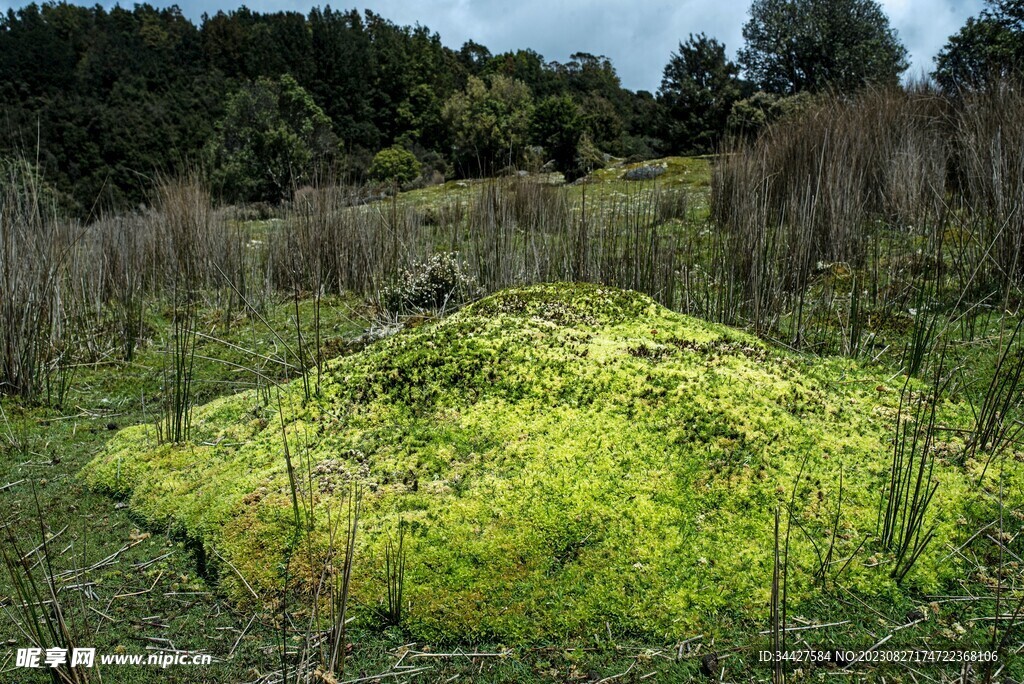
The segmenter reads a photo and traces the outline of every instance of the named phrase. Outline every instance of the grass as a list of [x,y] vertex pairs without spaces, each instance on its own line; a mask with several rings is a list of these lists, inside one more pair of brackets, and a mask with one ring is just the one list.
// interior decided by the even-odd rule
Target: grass
[[893,440],[893,457],[886,490],[880,501],[879,510],[883,510],[880,543],[894,554],[890,576],[899,582],[904,578],[935,536],[937,529],[926,522],[929,507],[940,485],[939,479],[935,477],[935,445],[937,411],[941,396],[940,373],[938,369],[931,393],[913,398],[908,384],[902,391],[896,422],[896,434]]
[[[320,399],[304,403],[298,380],[281,393],[288,433],[303,437],[315,504],[321,511],[335,504],[330,492],[355,480],[366,490],[351,598],[358,626],[371,631],[393,592],[389,538],[400,519],[407,525],[403,631],[412,641],[494,643],[527,648],[604,633],[658,644],[680,642],[695,634],[730,644],[737,633],[756,634],[767,616],[772,580],[772,510],[787,503],[795,528],[787,544],[787,613],[815,616],[822,608],[816,575],[821,564],[812,541],[839,527],[833,555],[844,563],[831,591],[865,603],[876,613],[950,590],[970,565],[947,559],[948,548],[927,546],[907,569],[874,536],[879,491],[889,474],[883,459],[901,387],[845,361],[818,361],[773,351],[741,333],[669,313],[647,298],[589,286],[542,286],[490,297],[439,323],[417,329],[327,365]],[[132,509],[158,527],[169,526],[218,550],[263,598],[281,590],[277,568],[288,562],[290,582],[311,585],[318,563],[302,569],[307,554],[317,557],[326,548],[327,528],[316,520],[303,521],[314,533],[309,547],[288,552],[292,510],[280,428],[260,423],[259,398],[250,391],[197,408],[195,443],[185,447],[157,446],[141,427],[122,431],[85,471],[88,481],[128,497]],[[948,458],[936,460],[930,518],[940,537],[956,547],[970,540],[970,521],[990,512],[983,495],[972,490],[975,462],[962,469]],[[935,408],[949,431],[933,449],[953,454],[963,447],[956,431],[970,424],[969,407],[945,402]],[[221,572],[220,586],[244,605],[247,591],[232,574]],[[1006,481],[1006,507],[1020,509],[1014,478]],[[839,522],[838,485],[840,467],[846,475]]]
[[[94,646],[101,652],[145,653],[148,648],[174,647],[227,655],[253,614],[243,615],[220,599],[197,544],[167,528],[147,528],[121,503],[82,485],[77,473],[122,425],[154,423],[161,415],[166,357],[160,333],[173,330],[173,308],[145,312],[145,325],[153,337],[139,347],[129,363],[115,349],[101,362],[79,366],[63,410],[3,399],[4,448],[0,452],[0,511],[25,552],[41,543],[40,524],[49,536],[64,531],[49,543],[57,594],[82,629],[75,634],[79,645]],[[195,401],[203,403],[218,395],[256,386],[252,367],[278,380],[288,377],[289,368],[282,363],[280,341],[266,330],[255,327],[241,311],[226,321],[223,311],[207,308],[199,312],[193,377]],[[327,345],[346,344],[363,330],[364,312],[356,302],[331,297],[324,326]],[[232,655],[240,659],[226,679],[245,681],[247,669],[264,666],[274,642],[254,647],[242,639]],[[271,307],[266,317],[279,329],[288,331],[294,304],[285,301]],[[151,681],[154,672],[125,668],[104,674],[107,681]],[[14,587],[6,580],[0,583],[0,601],[7,612],[16,609]],[[14,639],[19,632],[9,612],[2,613],[3,633]],[[250,634],[274,635],[271,620],[251,624]],[[209,671],[179,674],[181,681],[209,681]],[[13,650],[0,656],[0,670],[7,671],[13,664]],[[311,316],[312,302],[303,303],[303,316]],[[28,671],[20,670],[18,681],[30,681]],[[37,580],[43,580],[42,568],[35,567]],[[38,493],[39,509],[37,513],[33,489]],[[17,637],[19,647],[28,644]]]
[[[988,674],[1020,678],[1018,617],[1021,493],[1017,423],[1014,290],[992,286],[991,274],[1016,269],[1012,239],[987,245],[1015,211],[985,185],[927,225],[836,221],[852,231],[866,224],[865,259],[811,261],[801,294],[770,288],[751,317],[748,283],[710,210],[720,201],[724,165],[728,159],[658,159],[667,170],[654,184],[622,181],[625,166],[598,172],[591,182],[563,188],[516,179],[448,184],[357,207],[339,193],[311,193],[267,222],[212,208],[196,182],[164,185],[150,214],[108,218],[84,229],[37,217],[55,235],[80,236],[67,261],[50,262],[74,274],[57,318],[24,320],[58,334],[28,366],[22,399],[3,399],[0,514],[28,536],[42,518],[59,596],[79,638],[107,651],[174,647],[214,653],[214,666],[172,671],[175,681],[279,681],[313,662],[319,648],[351,678],[499,681],[767,680],[774,670],[755,656],[775,636],[786,643],[858,647],[1000,647],[1007,659]],[[641,289],[674,309],[760,329],[765,338],[818,353],[839,352],[861,361],[820,360],[776,350],[734,331],[642,307],[632,322],[573,317],[588,297],[561,290],[533,317],[480,305],[446,322],[411,318],[412,331],[354,357],[371,312],[361,304],[399,271],[435,254],[457,251],[487,292],[536,280],[594,280]],[[896,425],[904,365],[930,378],[937,344],[948,344],[950,380],[936,409],[933,449],[939,484],[923,518],[939,530],[897,585],[891,551],[872,535]],[[172,275],[185,273],[198,294],[190,395],[198,417],[189,441],[153,447],[164,398],[162,340],[173,331]],[[132,504],[83,486],[77,474],[97,453],[166,467],[165,491],[134,489]],[[252,529],[274,544],[286,537],[288,590],[267,547],[254,565],[219,526],[234,519],[222,496],[250,498]],[[344,491],[350,472],[367,478],[357,546],[348,554],[343,509],[322,507],[313,499]],[[783,508],[791,536],[779,594],[773,601],[774,510]],[[955,676],[954,668],[920,669],[861,663],[853,668],[864,677]],[[398,585],[386,546],[406,519],[404,580]],[[234,429],[277,447],[276,464],[231,442]],[[353,557],[351,597],[341,585],[313,586],[314,569],[343,575]],[[997,162],[1014,179],[1014,159],[980,144],[975,171]],[[672,470],[673,435],[696,450],[688,472]],[[7,580],[0,580],[3,635],[19,600]],[[103,674],[110,681],[152,681],[167,673],[124,669]],[[892,195],[889,208],[917,215],[922,195]],[[358,371],[365,397],[343,393],[342,368]],[[223,456],[222,472],[244,474],[217,482],[200,454]],[[205,476],[210,505],[191,506],[187,496]],[[666,343],[667,330],[701,338],[692,348]],[[117,487],[135,486],[144,475],[104,472]],[[485,373],[512,369],[519,381],[496,385]],[[986,136],[985,122],[964,121],[963,135]],[[789,677],[817,678],[825,671],[779,668]],[[0,654],[0,678],[11,675],[11,651]],[[382,621],[401,592],[402,618]],[[695,401],[669,402],[688,382]],[[289,443],[290,479],[281,441],[281,417]],[[924,381],[908,384],[912,399],[928,391]],[[767,261],[766,283],[785,284]],[[250,487],[262,463],[270,480]],[[508,590],[506,576],[524,578],[523,588]],[[993,206],[993,226],[984,222],[983,202]],[[975,438],[982,425],[1000,440]],[[936,220],[950,227],[935,241]]]
[[829,98],[794,119],[770,127],[755,141],[740,140],[729,146],[713,174],[712,217],[720,244],[705,259],[710,274],[719,274],[716,292],[725,304],[698,312],[703,316],[750,327],[788,345],[822,354],[883,356],[894,337],[905,343],[901,332],[894,336],[889,328],[909,312],[918,331],[908,348],[903,369],[915,374],[924,359],[936,359],[944,340],[938,339],[932,326],[955,321],[966,324],[995,306],[1014,313],[1021,303],[1020,224],[1019,200],[1024,166],[1016,141],[1024,134],[1024,128],[1008,114],[1021,103],[1021,89],[1017,85],[1007,84],[956,98],[944,96],[925,86],[901,90],[866,91],[851,99]]

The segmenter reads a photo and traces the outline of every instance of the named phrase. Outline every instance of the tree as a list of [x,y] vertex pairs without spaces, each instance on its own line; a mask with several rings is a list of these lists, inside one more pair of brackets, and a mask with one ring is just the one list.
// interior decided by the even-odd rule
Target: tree
[[419,177],[421,170],[421,165],[412,152],[398,145],[380,151],[375,155],[368,172],[371,178],[382,181],[394,183],[399,186],[407,185]]
[[330,120],[300,85],[288,74],[277,80],[263,78],[241,88],[229,98],[225,108],[225,114],[209,147],[215,180],[229,200],[278,202],[295,186],[309,181],[318,163],[330,159],[337,147],[337,142],[332,133]]
[[512,52],[502,53],[491,58],[485,67],[483,74],[498,74],[525,83],[529,88],[534,97],[541,98],[551,94],[557,89],[553,72],[548,68],[542,56],[529,48]]
[[666,108],[666,123],[663,137],[670,151],[713,152],[723,136],[732,106],[741,96],[741,84],[738,66],[726,58],[724,45],[702,34],[695,36],[691,34],[686,43],[680,43],[678,53],[673,53],[664,70],[659,99]]
[[578,105],[567,95],[545,98],[535,109],[531,127],[531,135],[533,143],[543,147],[548,157],[553,161],[556,168],[571,182],[585,173],[578,163],[578,151],[584,132],[584,124]]
[[[586,53],[574,53],[566,63],[547,62],[535,50],[518,50],[496,55],[472,40],[457,51],[444,46],[437,34],[422,26],[399,26],[371,12],[312,9],[308,13],[255,11],[245,8],[206,15],[194,25],[177,7],[80,5],[61,2],[32,3],[0,13],[0,156],[34,158],[47,181],[73,201],[80,215],[137,205],[150,197],[150,179],[158,175],[176,175],[204,160],[231,199],[279,199],[295,182],[304,182],[317,158],[334,154],[334,140],[345,140],[345,155],[334,169],[363,180],[375,152],[396,144],[413,152],[426,169],[449,174],[449,160],[474,173],[521,162],[523,148],[530,135],[530,102],[568,96],[575,105],[585,130],[576,156],[599,164],[602,150],[621,156],[648,155],[659,147],[654,126],[663,107],[650,94],[625,91],[609,58]],[[310,133],[281,114],[279,94],[260,94],[286,84],[286,75],[313,98],[304,117],[314,122]],[[482,90],[487,101],[474,110],[467,95]],[[567,141],[556,142],[565,168],[570,170]],[[247,128],[262,131],[249,140],[231,131]],[[571,142],[576,122],[563,119]],[[328,132],[314,106],[332,123]],[[457,105],[471,113],[459,118]]]
[[521,162],[527,139],[533,109],[532,98],[528,87],[520,81],[499,75],[492,75],[485,80],[471,76],[464,90],[456,93],[445,103],[442,114],[453,135],[455,161],[464,169],[485,175],[504,165],[513,166]]
[[1024,0],[987,0],[987,6],[978,17],[970,18],[957,34],[953,35],[936,58],[935,78],[944,89],[948,91],[981,86],[990,81],[1012,75],[1021,75],[1024,64]]
[[787,118],[800,115],[816,105],[823,96],[804,91],[796,95],[782,96],[759,91],[749,97],[736,101],[729,114],[726,129],[729,135],[753,140],[765,127]]
[[549,66],[556,89],[551,94],[558,95],[567,91],[580,103],[588,136],[599,147],[621,153],[620,141],[625,131],[624,123],[630,113],[630,102],[627,91],[622,88],[620,78],[607,56],[578,52],[572,54],[566,63],[551,62]]
[[553,62],[550,66],[565,83],[568,89],[578,95],[599,95],[610,101],[620,99],[623,94],[619,77],[609,58],[603,55],[595,55],[584,52],[572,53],[568,62],[564,64]]
[[457,59],[468,75],[479,76],[492,58],[492,53],[487,47],[477,43],[474,41],[470,40],[465,42],[457,54]]
[[754,0],[750,10],[750,18],[743,28],[745,47],[739,51],[739,60],[749,78],[763,91],[779,94],[793,94],[803,91],[835,90],[849,92],[870,84],[897,85],[901,73],[908,68],[907,53],[879,4],[873,0]]

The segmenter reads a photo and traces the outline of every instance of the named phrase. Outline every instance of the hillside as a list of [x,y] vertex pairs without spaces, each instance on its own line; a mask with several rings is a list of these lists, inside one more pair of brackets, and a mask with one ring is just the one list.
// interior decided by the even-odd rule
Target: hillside
[[[151,425],[123,429],[84,471],[88,483],[127,496],[131,509],[154,525],[168,525],[203,543],[224,587],[239,601],[253,600],[248,585],[265,603],[280,595],[285,566],[292,583],[309,595],[332,566],[328,518],[343,525],[353,485],[359,484],[362,504],[352,582],[354,616],[364,624],[379,623],[387,602],[385,547],[405,527],[405,626],[415,638],[530,642],[603,630],[657,639],[764,626],[768,620],[773,567],[775,509],[794,503],[789,564],[790,611],[813,604],[826,548],[825,586],[839,585],[870,602],[901,600],[905,591],[936,591],[962,571],[940,543],[930,544],[899,586],[892,577],[893,558],[875,546],[880,502],[888,484],[900,380],[877,377],[851,361],[813,359],[775,350],[743,333],[673,313],[637,293],[581,284],[536,286],[494,294],[441,321],[422,325],[329,364],[319,380],[320,394],[305,401],[301,382],[284,385],[268,405],[251,391],[215,400],[196,411],[190,444],[157,446]],[[957,522],[983,512],[972,463],[955,464],[956,441],[932,445],[937,490],[925,522],[951,543],[972,533]],[[964,422],[961,408],[942,401],[937,413],[948,427]],[[290,459],[296,485],[293,503],[287,464]],[[1007,506],[1021,492],[1019,484],[1007,490]]]

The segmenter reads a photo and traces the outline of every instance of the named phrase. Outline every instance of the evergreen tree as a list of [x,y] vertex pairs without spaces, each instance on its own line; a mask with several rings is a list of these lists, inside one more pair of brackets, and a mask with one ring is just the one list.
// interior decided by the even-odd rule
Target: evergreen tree
[[691,34],[686,43],[680,43],[678,53],[673,53],[664,71],[659,97],[665,108],[664,140],[670,151],[713,152],[724,134],[729,115],[734,103],[741,98],[741,83],[738,77],[739,68],[726,58],[724,45],[702,34],[695,36]]
[[746,45],[739,51],[739,60],[749,78],[760,90],[780,94],[793,94],[804,91],[818,92],[824,90],[853,91],[870,84],[885,85],[898,83],[899,75],[908,68],[907,53],[879,4],[873,0],[754,0],[750,10],[750,20],[742,27]]
[[230,97],[225,108],[225,115],[209,148],[209,157],[217,184],[229,200],[278,202],[297,186],[310,180],[318,164],[330,161],[336,146],[329,119],[308,94],[291,76],[285,75],[279,81],[263,78],[240,89]]
[[990,81],[1010,76],[1020,76],[1024,67],[1024,0],[987,0],[987,6],[978,17],[969,18],[957,34],[953,35],[936,58],[935,78],[943,88],[950,91],[981,86]]

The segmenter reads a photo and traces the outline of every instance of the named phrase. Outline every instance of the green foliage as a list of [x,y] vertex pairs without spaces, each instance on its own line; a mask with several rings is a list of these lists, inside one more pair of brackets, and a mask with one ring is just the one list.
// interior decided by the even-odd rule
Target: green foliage
[[603,168],[606,163],[606,156],[591,139],[589,135],[585,134],[580,140],[577,150],[575,160],[575,164],[578,174],[582,175],[586,175],[597,169]]
[[615,69],[607,57],[583,52],[571,54],[569,61],[564,64],[554,62],[549,65],[553,81],[557,86],[556,92],[568,92],[580,103],[584,123],[590,139],[597,145],[607,149],[619,147],[629,113],[629,102]]
[[7,158],[0,156],[0,187],[4,188],[0,201],[0,208],[6,220],[15,223],[34,224],[40,218],[65,213],[71,209],[73,201],[48,184],[37,166],[22,158]]
[[[619,155],[647,154],[660,146],[655,138],[659,107],[649,94],[634,94],[623,88],[610,59],[578,52],[565,63],[549,62],[530,49],[496,55],[471,40],[458,52],[445,47],[437,34],[422,26],[399,26],[371,12],[314,8],[306,15],[295,12],[260,13],[244,7],[203,17],[201,24],[192,24],[178,8],[78,6],[60,2],[25,6],[0,17],[0,102],[4,103],[4,135],[0,137],[0,156],[37,159],[45,179],[62,194],[73,197],[76,213],[138,205],[149,199],[153,177],[188,172],[223,140],[216,123],[226,118],[227,93],[253,88],[264,79],[274,83],[291,76],[330,120],[330,131],[345,144],[344,157],[333,167],[345,180],[364,181],[374,152],[398,143],[444,174],[454,165],[464,174],[485,173],[522,162],[523,141],[528,135],[528,112],[489,112],[479,127],[493,123],[490,130],[469,131],[477,122],[465,117],[455,131],[442,113],[454,94],[478,91],[467,79],[477,77],[487,84],[498,77],[525,85],[525,90],[497,95],[537,100],[568,95],[581,107],[583,127],[597,147]],[[218,175],[230,197],[280,198],[285,176],[306,174],[304,153],[297,154],[292,134],[262,141],[267,157],[301,164],[291,175],[280,168],[255,182],[251,175],[256,161],[233,159]]]
[[521,49],[514,52],[508,52],[494,56],[484,67],[481,78],[485,75],[500,75],[517,80],[524,83],[528,86],[535,97],[544,97],[559,89],[558,78],[555,72],[545,61],[542,55],[530,49]]
[[[567,181],[571,182],[605,165],[605,156],[598,147],[591,132],[595,129],[608,131],[610,126],[615,129],[620,123],[616,114],[607,101],[602,98],[589,98],[582,107],[567,95],[548,97],[535,109],[531,127],[531,135],[534,143],[544,148],[548,160],[554,161],[555,168],[563,173]],[[602,117],[610,119],[600,124]],[[621,135],[620,128],[614,137]]]
[[395,183],[400,186],[406,185],[414,181],[419,177],[421,170],[421,165],[413,153],[403,147],[396,145],[382,150],[375,155],[368,172],[371,177],[377,180]]
[[[325,367],[321,398],[306,402],[298,382],[281,389],[282,423],[305,444],[295,468],[311,473],[308,537],[295,549],[280,426],[249,391],[197,409],[192,445],[154,446],[143,427],[124,429],[84,472],[89,483],[127,494],[133,511],[159,525],[173,525],[216,549],[263,596],[281,586],[277,567],[290,558],[290,579],[312,595],[320,579],[320,561],[330,553],[327,515],[340,516],[338,489],[359,481],[365,490],[351,600],[365,609],[355,618],[374,624],[389,595],[387,548],[396,526],[406,525],[403,623],[414,639],[492,639],[508,644],[587,636],[603,629],[655,639],[676,639],[750,621],[768,602],[772,564],[772,511],[790,499],[796,525],[790,550],[789,603],[793,612],[816,608],[816,544],[832,530],[835,557],[844,558],[841,583],[864,600],[904,601],[904,587],[933,591],[962,570],[941,546],[927,548],[899,587],[885,562],[861,547],[875,531],[899,383],[842,360],[817,360],[771,350],[749,335],[668,312],[643,295],[599,286],[556,284],[505,291],[464,308],[453,317],[405,332]],[[977,496],[977,488],[961,466],[936,458],[934,474],[939,484],[929,508],[928,524],[956,547],[973,532],[958,522]],[[962,428],[970,411],[944,402],[936,408],[943,426]],[[953,429],[941,431],[942,449],[957,449],[961,436]],[[249,593],[227,570],[220,581],[237,596]],[[1019,506],[1018,474],[1005,490],[1007,506]],[[839,517],[838,484],[840,468],[845,480]]]
[[767,126],[789,116],[795,115],[807,110],[820,98],[806,91],[790,96],[781,96],[760,91],[750,97],[735,102],[730,110],[727,121],[728,134],[749,139],[754,137]]
[[664,105],[649,91],[639,91],[631,96],[625,122],[626,133],[623,137],[621,147],[614,151],[617,155],[635,159],[640,158],[647,159],[658,156],[657,151],[664,146],[661,138],[664,118]]
[[556,169],[562,172],[567,181],[572,181],[587,172],[579,167],[577,154],[584,134],[584,126],[580,110],[576,103],[567,95],[545,98],[536,108],[531,123],[531,138],[533,143],[544,148],[547,158],[554,162]]
[[217,134],[210,144],[208,151],[215,183],[227,198],[234,201],[280,201],[292,189],[310,180],[319,165],[330,161],[337,146],[328,118],[307,93],[291,76],[285,75],[278,80],[263,78],[244,87],[228,98],[224,116],[217,128]]
[[552,63],[550,67],[558,79],[564,82],[570,92],[581,97],[590,96],[604,99],[614,106],[622,97],[621,81],[608,57],[583,52],[578,52],[571,55],[569,61],[564,64]]
[[485,175],[504,166],[516,166],[521,162],[526,145],[533,108],[532,96],[528,87],[520,81],[499,75],[492,75],[485,80],[471,76],[464,90],[453,95],[444,105],[443,117],[450,129],[454,141],[456,162],[463,168]]
[[976,87],[1010,76],[1020,76],[1024,63],[1024,3],[1019,0],[987,0],[985,9],[976,17],[969,18],[965,25],[952,37],[936,58],[936,68],[934,75],[941,86],[948,91]]
[[614,102],[602,96],[591,94],[581,98],[581,109],[588,137],[597,144],[609,149],[616,148],[625,131],[623,118]]
[[868,85],[896,85],[901,73],[908,68],[907,53],[879,4],[873,0],[754,0],[750,9],[750,18],[742,29],[746,44],[739,52],[739,60],[749,77],[761,90],[781,94],[792,94],[807,90],[814,92],[829,90],[850,92]]
[[492,53],[488,48],[470,39],[464,43],[457,54],[457,59],[469,75],[480,76],[492,58]]
[[79,214],[145,200],[153,177],[159,173],[180,173],[203,145],[221,108],[220,94],[224,89],[223,75],[203,65],[199,31],[176,8],[158,9],[141,3],[132,9],[76,6],[63,3],[30,4],[0,16],[0,100],[4,114],[4,131],[0,138],[0,156],[35,158],[49,184],[73,201]]
[[678,53],[673,53],[664,71],[659,97],[666,109],[667,126],[663,139],[670,150],[706,153],[715,151],[725,132],[728,117],[734,103],[742,96],[738,66],[726,58],[724,45],[702,34],[691,35],[686,43],[680,43]]

